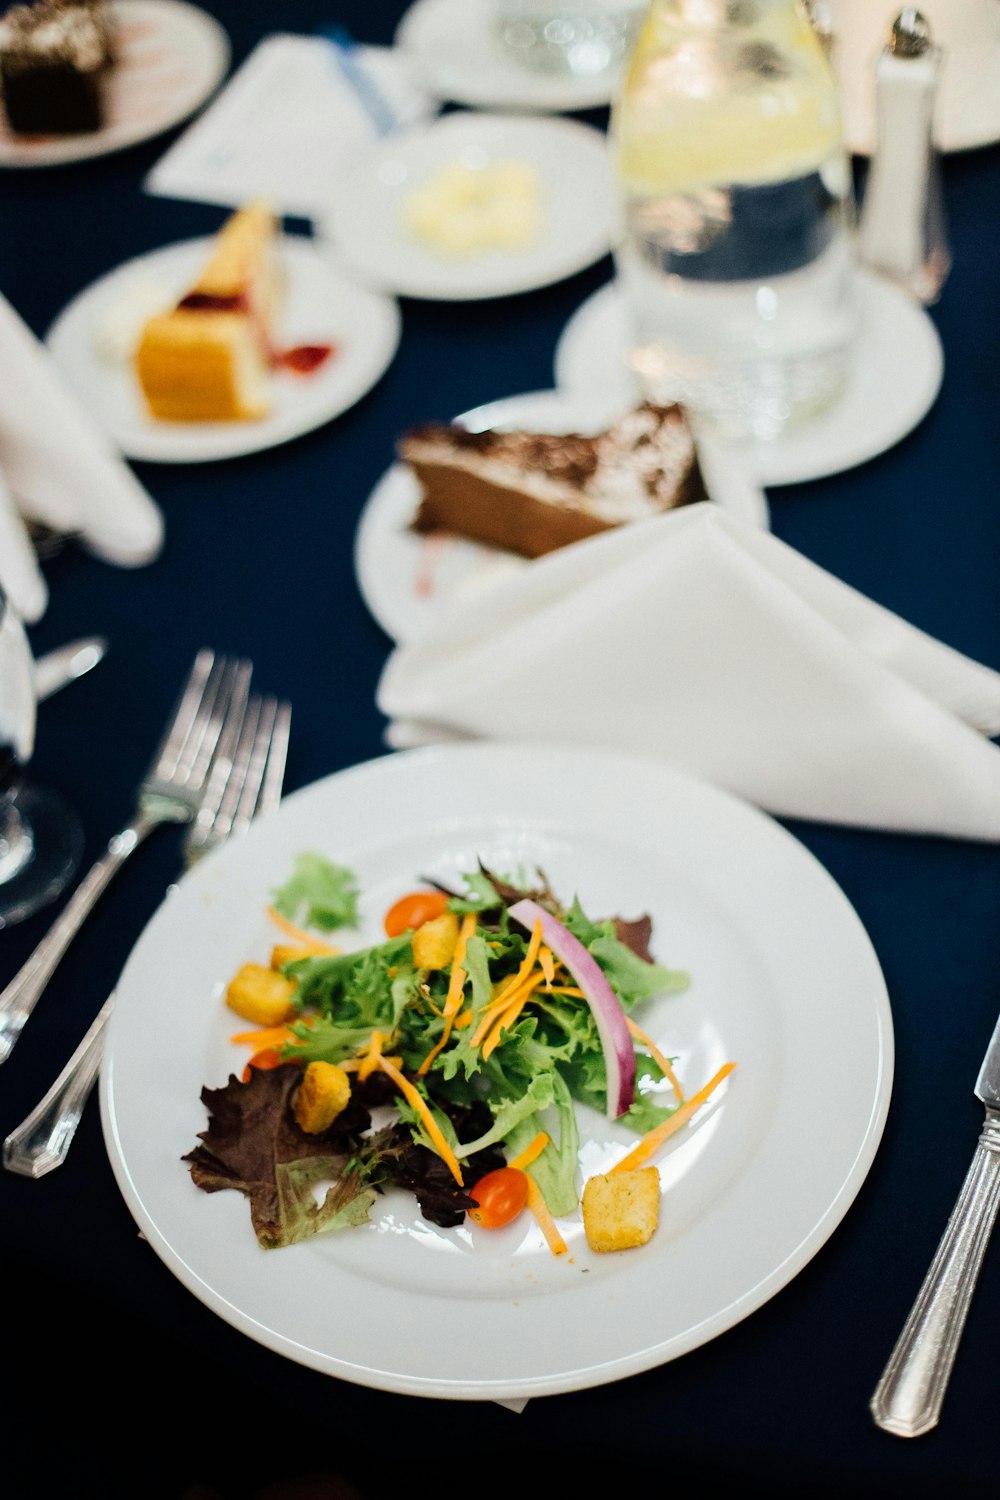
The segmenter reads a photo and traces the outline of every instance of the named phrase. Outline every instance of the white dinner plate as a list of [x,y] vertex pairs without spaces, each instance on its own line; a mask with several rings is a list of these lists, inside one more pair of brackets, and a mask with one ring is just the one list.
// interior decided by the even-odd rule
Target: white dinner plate
[[[575,121],[456,112],[388,139],[365,156],[345,179],[340,180],[320,230],[329,240],[332,260],[362,282],[397,294],[433,300],[474,300],[515,294],[559,281],[595,262],[611,250],[613,192],[605,134]],[[468,255],[448,254],[418,242],[407,229],[403,217],[407,195],[433,180],[443,168],[457,162],[475,170],[513,161],[537,173],[541,206],[538,238],[522,247],[485,249]]]
[[[386,471],[373,490],[362,512],[355,539],[355,573],[366,604],[383,629],[398,642],[410,640],[434,623],[442,607],[462,596],[468,597],[503,580],[512,570],[531,566],[529,559],[455,536],[421,536],[410,528],[421,498],[417,479],[406,465],[396,462]],[[627,404],[618,395],[592,391],[547,390],[504,398],[465,413],[454,419],[471,430],[491,428],[596,432],[607,426]],[[724,444],[710,438],[699,440],[699,456],[711,498],[755,525],[769,527],[769,512],[764,494]]]
[[[382,1389],[431,1397],[510,1400],[594,1386],[662,1364],[729,1329],[790,1281],[832,1233],[856,1195],[877,1150],[891,1090],[893,1039],[889,1005],[877,958],[854,910],[823,867],[780,825],[736,798],[650,761],[582,749],[466,744],[397,753],[339,773],[288,797],[280,809],[198,865],[167,898],[134,949],[120,980],[101,1069],[103,1131],[116,1179],[145,1237],[183,1284],[221,1317],[259,1342],[316,1370]],[[200,1192],[182,1161],[208,1123],[199,1092],[241,1071],[247,1052],[227,1040],[236,1027],[221,992],[241,962],[267,954],[274,934],[262,908],[300,851],[317,850],[355,870],[362,894],[358,943],[378,941],[385,908],[425,876],[453,883],[480,858],[496,870],[543,869],[555,890],[596,915],[652,915],[654,955],[691,975],[689,990],[646,1002],[635,1017],[677,1062],[678,1075],[693,1091],[731,1059],[737,1068],[689,1125],[658,1155],[663,1206],[658,1230],[642,1249],[602,1255],[588,1250],[578,1213],[559,1221],[569,1253],[554,1258],[530,1217],[499,1231],[437,1228],[421,1219],[413,1198],[394,1188],[378,1201],[370,1224],[268,1252],[257,1246],[245,1200],[237,1191]],[[593,1110],[580,1109],[582,1175],[608,1170],[634,1137]]]
[[112,0],[111,11],[116,25],[120,56],[111,78],[107,123],[98,131],[76,135],[23,137],[11,132],[0,107],[0,167],[38,167],[62,164],[106,155],[158,135],[189,117],[210,97],[225,76],[230,63],[230,45],[226,32],[212,16],[183,0]]
[[[943,350],[936,328],[925,310],[913,299],[870,272],[860,272],[858,288],[858,332],[846,388],[837,404],[814,420],[788,430],[772,441],[749,444],[744,459],[759,483],[768,487],[799,483],[842,472],[874,457],[900,442],[927,414],[939,392],[944,370]],[[610,389],[635,394],[631,375],[627,368],[627,338],[624,302],[617,282],[609,282],[585,301],[566,323],[555,350],[555,383],[576,390]]]
[[398,26],[394,42],[406,55],[417,81],[439,98],[476,108],[545,112],[577,111],[609,105],[620,71],[615,68],[596,77],[527,70],[505,56],[494,42],[491,0],[415,0]]
[[127,262],[86,288],[58,315],[45,340],[60,371],[90,414],[129,458],[170,463],[185,463],[225,459],[274,447],[324,424],[354,405],[380,378],[396,353],[402,325],[395,300],[354,284],[330,266],[309,241],[284,236],[280,253],[285,275],[284,304],[277,331],[278,348],[332,343],[334,356],[308,376],[278,370],[273,377],[274,406],[270,414],[259,421],[190,423],[154,421],[148,414],[129,358],[109,356],[104,347],[114,324],[116,341],[128,342],[122,318],[133,318],[136,330],[152,310],[147,298],[162,288],[164,306],[169,306],[190,287],[213,243],[211,237],[177,243]]

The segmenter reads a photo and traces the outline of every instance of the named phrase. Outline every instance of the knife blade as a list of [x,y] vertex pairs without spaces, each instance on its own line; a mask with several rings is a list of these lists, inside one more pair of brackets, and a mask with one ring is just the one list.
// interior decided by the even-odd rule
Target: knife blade
[[985,1106],[986,1116],[973,1160],[921,1288],[869,1404],[876,1424],[896,1436],[919,1436],[937,1425],[969,1308],[1000,1202],[1000,1020],[999,1016],[975,1083],[975,1095]]
[[989,1109],[1000,1109],[1000,1017],[995,1028],[978,1076],[974,1091],[977,1098]]

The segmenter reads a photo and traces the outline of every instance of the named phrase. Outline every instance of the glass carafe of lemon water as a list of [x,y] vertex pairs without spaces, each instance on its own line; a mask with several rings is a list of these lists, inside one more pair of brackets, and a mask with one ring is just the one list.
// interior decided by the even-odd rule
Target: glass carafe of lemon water
[[791,0],[652,0],[612,109],[611,143],[620,197],[616,261],[628,315],[631,365],[647,397],[682,401],[733,437],[766,440],[826,409],[844,389],[853,330],[854,243],[850,164],[842,140],[838,88],[821,41],[802,6]]

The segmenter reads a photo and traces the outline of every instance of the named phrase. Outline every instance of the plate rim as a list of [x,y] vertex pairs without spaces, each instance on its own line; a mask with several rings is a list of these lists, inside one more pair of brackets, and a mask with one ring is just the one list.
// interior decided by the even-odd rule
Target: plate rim
[[[581,89],[576,93],[554,87],[548,95],[540,89],[536,96],[511,93],[497,95],[489,92],[457,91],[446,88],[423,67],[423,50],[417,39],[434,9],[444,12],[448,6],[457,10],[460,0],[414,0],[399,21],[392,44],[406,53],[423,86],[437,98],[478,110],[507,109],[525,114],[558,114],[601,109],[610,106],[616,79],[611,78],[589,90]],[[482,0],[474,0],[477,6]]]
[[[859,286],[870,299],[881,299],[883,306],[892,305],[903,317],[907,317],[923,341],[927,363],[919,401],[915,399],[905,414],[886,426],[876,442],[853,447],[846,456],[807,466],[803,463],[781,462],[780,439],[771,453],[761,445],[748,445],[746,452],[756,481],[768,489],[807,483],[848,472],[887,453],[918,427],[933,407],[942,386],[945,368],[943,343],[934,322],[923,307],[883,278],[864,268],[859,268]],[[621,291],[618,279],[614,275],[572,311],[558,335],[553,357],[553,378],[559,388],[580,389],[584,384],[567,379],[568,352],[588,311],[610,306],[620,301]],[[798,441],[795,431],[789,435],[790,441]]]
[[[381,358],[375,376],[350,401],[296,423],[277,434],[267,434],[267,418],[258,423],[207,423],[204,434],[218,438],[219,447],[193,454],[182,449],[190,424],[182,424],[183,432],[171,432],[171,423],[150,429],[148,444],[139,433],[120,432],[86,407],[95,422],[129,460],[178,465],[221,462],[278,448],[330,423],[361,401],[378,383],[393,362],[402,338],[402,315],[396,298],[386,292],[359,284],[332,262],[310,236],[281,232],[281,254],[290,263],[305,261],[354,295],[368,299],[383,320]],[[80,289],[55,316],[43,336],[44,345],[61,370],[58,347],[67,325],[93,297],[98,297],[117,279],[136,275],[180,251],[208,250],[217,236],[208,234],[157,246],[119,263]]]
[[[338,190],[323,220],[323,230],[329,239],[330,254],[349,276],[364,277],[361,259],[345,248],[341,232],[342,220],[351,218],[350,196],[356,183],[367,184],[378,161],[433,135],[457,134],[463,129],[474,131],[509,124],[521,130],[539,131],[578,141],[581,148],[606,155],[606,133],[585,122],[561,117],[549,118],[514,112],[462,108],[418,124],[371,147],[338,184]],[[376,271],[363,284],[386,294],[419,301],[456,303],[493,301],[538,290],[557,284],[596,264],[611,253],[613,234],[610,191],[605,229],[574,255],[565,254],[542,273],[523,268],[520,275],[510,275],[492,286],[448,284],[449,262],[443,258],[439,281],[433,282],[404,273],[385,280]]]
[[[378,756],[334,772],[292,792],[287,801],[322,795],[331,785],[349,786],[368,777],[383,775],[393,765],[430,761],[527,755],[551,762],[553,753],[598,767],[639,765],[722,808],[737,819],[750,819],[765,839],[776,839],[785,850],[809,865],[852,928],[870,976],[876,1052],[872,1092],[864,1125],[855,1129],[854,1152],[832,1198],[769,1273],[694,1327],[624,1356],[564,1372],[521,1379],[506,1377],[483,1380],[408,1374],[361,1366],[304,1346],[263,1323],[207,1283],[173,1248],[146,1208],[122,1150],[113,1104],[115,1019],[113,1014],[100,1075],[101,1124],[115,1180],[136,1223],[162,1260],[182,1284],[223,1320],[268,1348],[311,1369],[383,1391],[454,1400],[510,1400],[586,1389],[657,1368],[708,1342],[746,1319],[792,1280],[822,1248],[845,1217],[867,1179],[881,1141],[891,1100],[895,1053],[893,1023],[886,981],[874,945],[854,906],[823,863],[776,819],[733,793],[649,757],[591,748],[483,742],[459,745],[436,745]],[[135,951],[147,933],[145,928],[121,974],[126,983]],[[226,854],[221,848],[200,865],[203,870]],[[149,925],[165,910],[163,902]]]
[[[214,15],[188,0],[158,0],[158,5],[188,14],[193,23],[195,15],[206,39],[211,35],[214,60],[199,98],[181,108],[175,107],[160,120],[125,133],[119,138],[107,139],[111,127],[79,137],[45,137],[45,144],[51,146],[53,139],[61,149],[53,154],[45,154],[45,147],[35,147],[36,155],[30,155],[32,148],[15,140],[6,150],[0,144],[0,170],[33,170],[65,166],[109,156],[156,138],[192,118],[217,93],[230,71],[233,53],[231,38],[223,25]],[[144,9],[150,0],[112,0],[113,6],[127,10],[138,5]]]

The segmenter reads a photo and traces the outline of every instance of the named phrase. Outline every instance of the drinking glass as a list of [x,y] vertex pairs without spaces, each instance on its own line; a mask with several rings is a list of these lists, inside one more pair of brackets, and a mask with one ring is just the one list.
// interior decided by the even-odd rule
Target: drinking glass
[[33,658],[23,627],[5,595],[0,589],[0,929],[22,920],[55,898],[65,888],[79,864],[83,841],[78,817],[56,793],[24,777],[24,769],[33,752],[36,720],[36,696]]
[[533,71],[597,77],[618,69],[636,35],[646,7],[646,0],[494,0],[498,42],[506,55]]

